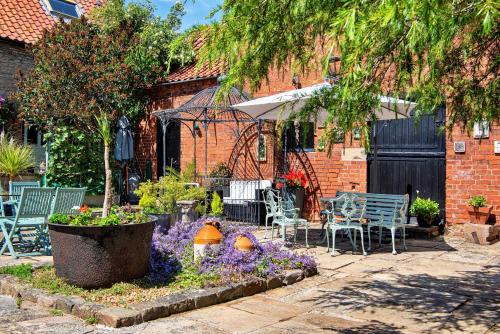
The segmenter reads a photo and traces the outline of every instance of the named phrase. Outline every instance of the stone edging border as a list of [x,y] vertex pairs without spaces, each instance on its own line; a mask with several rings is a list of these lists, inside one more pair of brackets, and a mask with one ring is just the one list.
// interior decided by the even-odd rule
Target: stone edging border
[[279,287],[293,284],[303,279],[317,274],[317,270],[296,270],[286,270],[283,276],[264,279],[257,279],[235,283],[225,286],[176,293],[161,297],[156,300],[132,304],[127,307],[107,307],[101,304],[86,302],[83,298],[76,296],[66,296],[48,293],[42,290],[34,288],[22,283],[15,277],[8,275],[0,275],[0,294],[7,295],[38,304],[45,307],[57,309],[65,313],[74,315],[85,320],[91,318],[104,325],[117,328],[130,326],[184,312],[234,300],[243,297],[249,296]]

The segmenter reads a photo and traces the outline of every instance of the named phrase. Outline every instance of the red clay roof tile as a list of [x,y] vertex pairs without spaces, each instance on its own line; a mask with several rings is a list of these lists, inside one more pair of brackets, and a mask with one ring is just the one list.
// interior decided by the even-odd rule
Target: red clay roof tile
[[[44,30],[51,27],[56,23],[58,19],[50,14],[42,4],[44,0],[0,0],[0,37],[29,44],[35,43],[42,35]],[[76,3],[78,3],[85,14],[89,12],[92,8],[96,6],[96,0],[77,0]]]
[[[171,72],[166,78],[163,82],[177,82],[191,80],[210,78],[217,77],[224,73],[228,67],[220,61],[216,63],[211,65],[205,64],[199,67],[194,63],[185,66]],[[204,40],[202,37],[196,39],[193,43],[193,48],[195,52],[203,46]]]

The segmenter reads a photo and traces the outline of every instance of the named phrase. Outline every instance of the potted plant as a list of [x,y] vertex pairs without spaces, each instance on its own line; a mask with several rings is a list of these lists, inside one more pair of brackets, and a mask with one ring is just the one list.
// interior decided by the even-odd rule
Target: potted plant
[[109,149],[111,142],[111,126],[107,117],[103,113],[96,121],[99,133],[104,143],[104,157],[106,176],[105,197],[101,215],[94,214],[86,207],[81,209],[81,215],[67,215],[55,214],[49,217],[49,231],[52,247],[54,265],[57,276],[61,277],[71,284],[85,288],[96,288],[110,286],[114,283],[142,277],[146,275],[148,271],[152,236],[155,218],[146,215],[140,212],[135,212],[129,208],[111,208],[111,172],[109,164]]
[[[157,218],[157,225],[167,229],[177,220],[177,215],[178,211],[177,202],[189,200],[203,201],[205,198],[205,188],[197,186],[193,183],[194,177],[194,167],[188,165],[184,171],[179,172],[172,168],[167,168],[166,173],[158,182],[153,182],[149,181],[141,183],[134,193],[140,197],[139,205],[144,212]],[[199,213],[204,213],[204,206],[200,204],[195,210]]]
[[420,198],[422,197],[417,197],[414,202],[410,208],[410,213],[417,217],[417,222],[420,227],[427,227],[431,226],[439,214],[439,204],[435,201],[431,200],[430,198],[426,199]]
[[9,179],[9,182],[13,180],[23,172],[34,166],[34,162],[33,149],[29,146],[24,145],[17,142],[13,139],[7,139],[3,131],[0,135],[0,174],[6,175]]
[[469,199],[469,206],[468,210],[469,216],[471,220],[471,223],[476,224],[486,224],[490,216],[492,210],[492,206],[487,204],[486,198],[480,194]]
[[57,276],[63,278],[69,283],[82,288],[93,288],[108,287],[117,282],[127,281],[145,276],[148,271],[154,219],[142,212],[135,212],[129,208],[112,207],[108,216],[104,217],[94,213],[86,207],[81,207],[81,214],[76,215],[54,214],[49,219],[49,230],[51,241],[53,245],[53,260]]
[[307,185],[307,179],[303,171],[296,171],[290,170],[287,174],[283,175],[284,183],[280,182],[277,184],[277,188],[281,189],[285,186],[286,190],[286,194],[290,200],[294,203],[295,207],[302,212],[304,203],[305,192],[305,188]]
[[223,215],[224,207],[223,203],[220,196],[217,192],[213,192],[211,204],[211,208],[210,215],[214,216],[215,217],[219,217]]

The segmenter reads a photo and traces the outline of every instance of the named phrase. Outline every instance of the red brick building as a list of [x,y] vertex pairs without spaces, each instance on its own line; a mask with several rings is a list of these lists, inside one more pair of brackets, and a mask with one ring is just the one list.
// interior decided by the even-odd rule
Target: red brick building
[[[428,116],[416,130],[412,120],[397,120],[390,124],[380,124],[376,134],[380,137],[376,154],[373,150],[367,154],[362,147],[361,139],[349,136],[334,146],[330,156],[320,149],[319,139],[322,129],[318,127],[314,134],[314,145],[306,150],[289,154],[291,168],[306,170],[309,180],[309,200],[306,204],[306,210],[312,219],[317,219],[318,207],[317,198],[324,196],[334,196],[338,190],[404,193],[409,190],[415,198],[417,189],[422,196],[437,199],[448,223],[463,223],[468,221],[467,202],[471,196],[481,194],[485,195],[496,216],[500,216],[500,154],[494,151],[495,142],[500,146],[500,126],[498,122],[489,125],[489,134],[487,138],[475,139],[472,134],[464,134],[457,126],[451,134],[438,133],[437,127],[444,123],[444,111],[441,119]],[[197,170],[203,175],[205,150],[203,136],[208,135],[208,172],[219,162],[228,163],[231,168],[235,168],[234,159],[238,161],[238,178],[255,178],[255,155],[257,143],[256,131],[249,131],[237,141],[231,131],[219,124],[211,124],[207,133],[200,126],[195,141],[188,127],[180,126],[178,148],[179,160],[177,165],[183,168],[197,156]],[[197,93],[206,88],[217,84],[217,78],[223,71],[222,67],[196,69],[193,64],[171,74],[166,81],[150,91],[152,100],[151,111],[174,108],[179,107]],[[162,163],[159,157],[158,122],[152,115],[140,124],[138,143],[138,158],[142,167],[148,158],[152,161],[155,178]],[[268,179],[275,177],[279,168],[277,137],[274,125],[268,124],[262,128],[266,136],[267,158],[260,164],[262,177]],[[260,97],[294,89],[291,72],[272,70],[268,80],[252,97]],[[320,67],[312,69],[308,75],[298,75],[302,88],[324,81]],[[453,145],[458,142],[465,142],[465,152],[456,153]]]
[[[27,50],[42,37],[44,30],[52,28],[59,20],[69,20],[87,14],[96,6],[103,2],[99,0],[74,0],[70,1],[62,0],[0,0],[0,96],[8,99],[9,95],[16,89],[16,75],[19,71],[28,72],[33,68],[33,55]],[[0,130],[9,129],[13,132],[8,134],[23,140],[27,144],[33,145],[36,164],[45,159],[45,150],[42,144],[42,137],[39,131],[34,127],[25,126],[20,122],[14,126],[10,124],[0,124]]]

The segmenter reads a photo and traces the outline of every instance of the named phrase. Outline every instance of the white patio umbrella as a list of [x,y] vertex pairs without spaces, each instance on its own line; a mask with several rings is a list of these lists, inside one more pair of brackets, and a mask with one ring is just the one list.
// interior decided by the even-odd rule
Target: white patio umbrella
[[[323,89],[331,89],[332,86],[328,83],[323,83],[299,89],[293,90],[240,103],[231,106],[246,113],[256,119],[275,120],[281,120],[288,119],[292,113],[300,111],[304,106],[309,98]],[[388,120],[398,118],[405,118],[409,117],[411,111],[415,108],[416,104],[408,101],[386,96],[380,96],[381,107],[374,112],[379,120]],[[325,122],[327,115],[326,110],[321,110],[318,114],[318,122]]]

